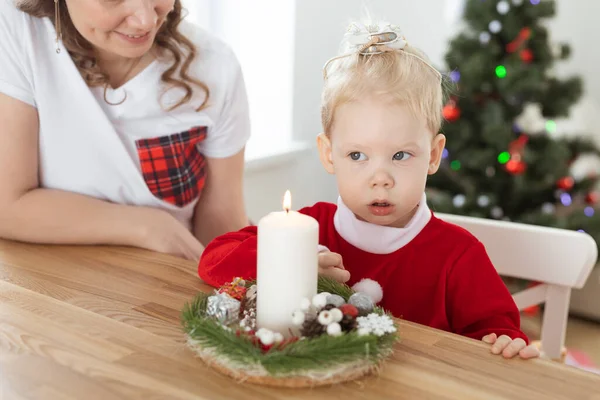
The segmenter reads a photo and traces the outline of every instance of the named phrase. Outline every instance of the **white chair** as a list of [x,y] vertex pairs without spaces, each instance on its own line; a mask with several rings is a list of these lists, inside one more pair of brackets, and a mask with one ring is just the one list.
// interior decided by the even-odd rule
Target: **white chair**
[[516,293],[513,297],[519,310],[532,306],[545,303],[541,335],[541,345],[544,355],[552,359],[560,359],[566,332],[571,289],[582,289],[597,260],[597,245],[590,235],[575,231],[479,218],[436,213],[438,218],[462,227],[470,232],[483,243],[494,266],[501,275],[541,282],[542,284]]

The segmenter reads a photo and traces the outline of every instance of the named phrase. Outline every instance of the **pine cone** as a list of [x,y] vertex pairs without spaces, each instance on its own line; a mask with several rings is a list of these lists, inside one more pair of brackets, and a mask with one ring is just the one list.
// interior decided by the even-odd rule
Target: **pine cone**
[[341,321],[340,320],[340,325],[342,329],[342,331],[347,332],[349,332],[357,328],[357,323],[356,318],[355,318],[350,315],[344,315]]
[[255,310],[256,308],[257,290],[256,285],[252,285],[246,292],[245,296],[241,299],[240,314],[240,318],[243,318],[243,312],[246,310]]
[[317,337],[326,332],[326,328],[324,325],[320,324],[316,318],[306,319],[302,326],[301,333],[302,336],[309,338]]

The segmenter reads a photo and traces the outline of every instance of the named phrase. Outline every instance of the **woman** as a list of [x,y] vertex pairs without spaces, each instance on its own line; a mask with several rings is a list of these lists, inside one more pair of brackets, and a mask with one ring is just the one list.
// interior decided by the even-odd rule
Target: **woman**
[[62,244],[105,244],[135,246],[198,260],[204,245],[217,235],[240,229],[248,224],[242,196],[243,150],[250,133],[247,100],[239,64],[229,48],[199,28],[183,23],[181,0],[0,0],[0,168],[0,237],[27,242]]

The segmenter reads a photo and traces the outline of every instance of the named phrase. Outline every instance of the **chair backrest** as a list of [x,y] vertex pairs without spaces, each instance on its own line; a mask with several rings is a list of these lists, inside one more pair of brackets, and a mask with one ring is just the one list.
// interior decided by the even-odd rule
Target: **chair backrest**
[[471,233],[483,243],[492,262],[499,273],[504,276],[520,278],[542,283],[543,284],[513,295],[520,310],[530,306],[546,302],[542,330],[542,347],[545,354],[554,359],[560,358],[566,327],[571,288],[583,288],[597,260],[597,245],[590,235],[586,233],[554,228],[440,213],[436,213],[437,217],[445,221],[462,227]]

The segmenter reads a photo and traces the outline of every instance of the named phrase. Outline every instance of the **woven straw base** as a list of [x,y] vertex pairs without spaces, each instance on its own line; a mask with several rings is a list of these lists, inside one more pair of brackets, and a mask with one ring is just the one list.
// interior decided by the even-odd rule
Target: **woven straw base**
[[311,388],[321,386],[332,385],[354,380],[371,374],[379,370],[381,364],[374,364],[366,362],[358,362],[335,368],[335,372],[328,372],[316,371],[312,375],[309,370],[303,375],[278,377],[269,375],[265,373],[259,374],[255,372],[236,367],[223,360],[217,358],[209,352],[204,351],[196,344],[189,343],[190,346],[205,363],[219,372],[241,383],[247,383],[273,387],[292,388]]

